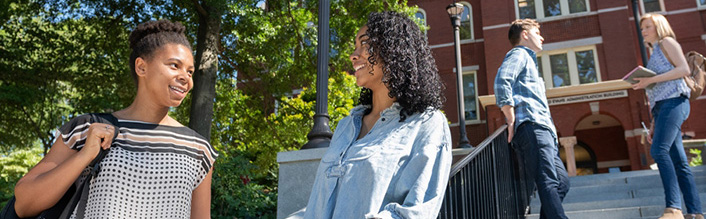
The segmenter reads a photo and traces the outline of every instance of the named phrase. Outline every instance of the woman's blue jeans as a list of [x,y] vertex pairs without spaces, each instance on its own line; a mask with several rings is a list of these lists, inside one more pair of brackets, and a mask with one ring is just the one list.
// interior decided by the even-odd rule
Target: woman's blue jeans
[[682,142],[681,125],[688,117],[690,110],[690,105],[686,97],[682,96],[676,98],[672,98],[656,102],[652,110],[654,118],[654,133],[651,148],[651,155],[657,164],[664,189],[666,202],[666,207],[681,209],[682,207],[680,189],[686,203],[687,212],[691,214],[697,214],[702,213],[701,204],[693,175],[688,163]]
[[559,156],[559,149],[554,136],[551,130],[534,122],[524,122],[517,127],[517,132],[511,141],[520,151],[524,164],[527,169],[529,175],[534,178],[537,188],[541,204],[540,219],[550,218],[551,219],[567,219],[562,204],[562,202],[569,190],[569,181],[567,172]]

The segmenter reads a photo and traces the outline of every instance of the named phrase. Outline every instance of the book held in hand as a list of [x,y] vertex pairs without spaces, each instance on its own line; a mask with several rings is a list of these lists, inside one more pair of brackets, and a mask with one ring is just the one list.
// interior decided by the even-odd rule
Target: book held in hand
[[[638,82],[638,81],[633,79],[636,78],[652,77],[656,75],[656,73],[651,70],[648,69],[641,66],[638,66],[635,68],[623,77],[622,80],[623,80],[631,84],[639,83]],[[647,86],[648,88],[652,88],[655,84],[654,83]]]

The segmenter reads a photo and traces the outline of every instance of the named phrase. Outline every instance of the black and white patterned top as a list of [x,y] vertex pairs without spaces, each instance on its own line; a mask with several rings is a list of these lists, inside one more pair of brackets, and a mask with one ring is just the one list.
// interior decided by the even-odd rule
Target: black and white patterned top
[[[100,164],[100,172],[91,184],[85,214],[85,218],[190,218],[192,193],[204,179],[218,155],[214,149],[204,137],[187,127],[180,127],[126,120],[119,120],[119,133],[109,152]],[[71,149],[80,150],[84,145],[88,129],[92,121],[90,115],[82,115],[71,120],[60,128],[61,138]],[[77,183],[83,180],[80,176]]]

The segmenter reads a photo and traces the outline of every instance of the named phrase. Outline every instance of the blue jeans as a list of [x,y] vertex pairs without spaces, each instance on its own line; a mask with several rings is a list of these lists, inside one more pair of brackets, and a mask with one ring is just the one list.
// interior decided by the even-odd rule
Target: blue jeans
[[682,142],[681,127],[682,123],[687,119],[690,111],[690,105],[686,97],[681,96],[656,102],[652,110],[655,125],[654,130],[653,141],[651,147],[651,155],[658,166],[665,193],[666,207],[681,209],[682,207],[680,189],[686,203],[687,212],[691,214],[697,214],[702,213],[701,204],[694,178],[688,163]]
[[524,122],[519,125],[513,138],[512,142],[519,150],[528,173],[530,177],[534,177],[541,203],[540,219],[548,218],[551,219],[558,218],[567,219],[562,204],[562,202],[569,189],[569,181],[567,172],[559,156],[559,149],[551,130],[533,122]]

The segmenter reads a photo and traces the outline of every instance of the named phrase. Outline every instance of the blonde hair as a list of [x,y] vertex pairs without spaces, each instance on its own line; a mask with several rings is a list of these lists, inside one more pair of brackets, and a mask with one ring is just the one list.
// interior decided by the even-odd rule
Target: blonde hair
[[[676,41],[676,37],[670,25],[667,20],[663,15],[655,13],[647,13],[642,16],[640,20],[640,24],[642,24],[645,19],[649,19],[654,23],[658,38],[658,41],[660,41],[666,37],[671,37],[675,39]],[[649,43],[646,43],[651,47],[653,46]]]

